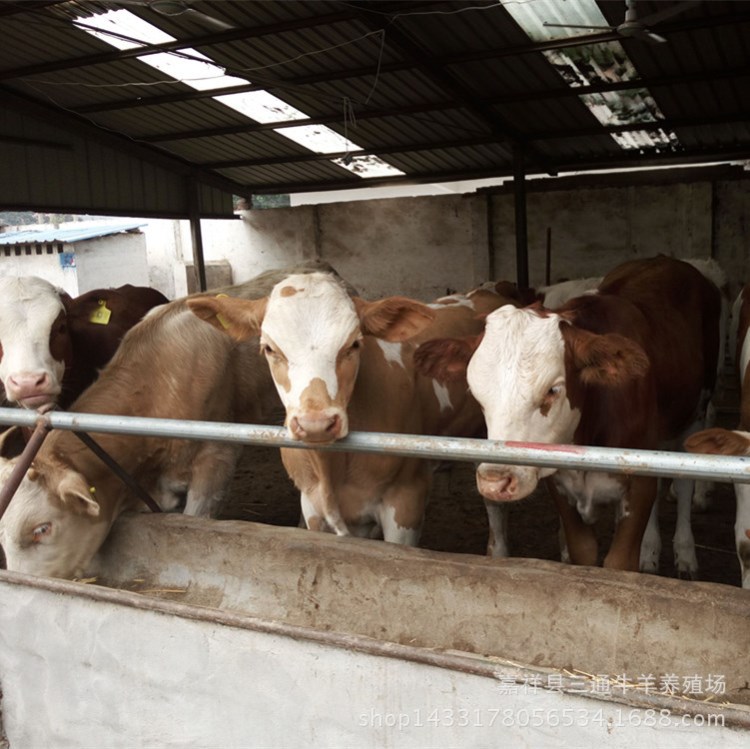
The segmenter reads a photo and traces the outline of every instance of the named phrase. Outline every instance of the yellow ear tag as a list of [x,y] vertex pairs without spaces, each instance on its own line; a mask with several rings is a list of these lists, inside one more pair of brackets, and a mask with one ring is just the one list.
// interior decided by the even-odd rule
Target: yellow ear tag
[[89,318],[89,322],[96,324],[107,325],[109,322],[112,314],[111,310],[107,308],[105,299],[99,299],[97,308],[92,312]]
[[[216,313],[216,318],[221,325],[224,329],[228,329],[231,326],[224,316],[219,313]],[[228,294],[217,294],[215,298],[228,298]]]

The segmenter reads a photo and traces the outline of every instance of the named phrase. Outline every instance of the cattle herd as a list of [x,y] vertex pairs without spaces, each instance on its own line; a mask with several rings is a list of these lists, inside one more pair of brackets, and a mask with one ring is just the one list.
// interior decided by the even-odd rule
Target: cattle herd
[[[426,303],[398,296],[365,302],[331,267],[319,262],[267,272],[246,283],[170,301],[151,289],[132,287],[95,291],[73,300],[41,278],[0,278],[0,373],[7,403],[34,409],[55,406],[75,412],[222,422],[284,424],[289,436],[308,449],[281,449],[282,463],[299,492],[303,522],[309,529],[418,546],[435,465],[440,462],[380,453],[347,453],[323,449],[353,431],[479,437],[526,443],[578,444],[630,449],[685,449],[697,453],[750,454],[750,287],[739,296],[731,314],[730,354],[736,347],[743,400],[739,432],[711,428],[711,399],[723,361],[729,314],[724,274],[714,261],[686,261],[661,256],[623,263],[604,276],[532,291],[502,281]],[[0,522],[0,540],[8,569],[56,577],[81,576],[120,513],[144,508],[139,499],[71,432],[56,430],[47,437]],[[617,569],[656,572],[661,543],[657,526],[657,478],[586,471],[481,463],[475,475],[489,518],[488,554],[508,556],[508,504],[528,497],[542,482],[560,516],[561,558],[576,564],[596,564],[599,552],[592,525],[602,504],[615,504],[617,523],[603,565]],[[216,518],[241,450],[236,444],[110,434],[96,436],[102,447],[167,510]],[[695,492],[693,481],[675,480],[678,519],[674,542],[675,566],[681,576],[695,578],[698,569],[689,515]],[[750,487],[738,483],[736,540],[744,587],[750,588]],[[1,436],[0,483],[4,483],[18,458],[18,430],[12,427]]]

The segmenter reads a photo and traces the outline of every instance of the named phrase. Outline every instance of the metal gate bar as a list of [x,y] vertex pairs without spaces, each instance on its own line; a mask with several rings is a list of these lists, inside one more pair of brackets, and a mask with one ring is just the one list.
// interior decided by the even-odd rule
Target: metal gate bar
[[[386,433],[356,432],[328,446],[308,446],[288,438],[286,429],[281,427],[197,421],[132,417],[65,412],[51,412],[41,417],[51,428],[92,432],[231,442],[278,447],[331,450],[341,452],[385,452],[402,456],[430,459],[527,465],[619,473],[708,479],[750,483],[750,458],[691,454],[676,452],[532,443],[450,437],[421,436]],[[40,418],[39,413],[18,409],[0,408],[0,424],[35,426]]]

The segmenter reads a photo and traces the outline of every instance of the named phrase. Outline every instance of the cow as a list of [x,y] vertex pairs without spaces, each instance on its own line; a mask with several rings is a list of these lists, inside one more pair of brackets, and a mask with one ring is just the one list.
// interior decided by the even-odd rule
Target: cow
[[[736,330],[735,337],[730,343],[736,347],[735,361],[738,367],[740,383],[740,421],[738,429],[734,431],[717,428],[712,428],[695,433],[685,440],[685,449],[694,453],[742,456],[750,454],[750,285],[746,285],[741,291],[733,307],[733,326]],[[750,589],[750,485],[736,482],[734,486],[736,498],[735,543],[740,566],[743,588]]]
[[[449,330],[477,334],[484,324],[477,314],[503,302],[495,290],[483,289],[473,294],[446,297],[429,306],[400,296],[369,302],[351,295],[326,273],[284,279],[267,299],[251,302],[235,299],[207,297],[190,299],[189,305],[195,314],[240,341],[260,333],[262,347],[286,411],[288,436],[313,448],[341,440],[351,430],[421,434],[473,433],[482,428],[481,412],[465,386],[442,388],[430,379],[416,377],[412,361],[414,348],[426,336],[444,334]],[[284,448],[281,452],[285,468],[301,494],[302,515],[308,529],[373,538],[410,545],[418,544],[433,469],[429,461],[382,454],[367,454]]]
[[[73,404],[71,412],[210,421],[276,422],[282,410],[266,363],[259,355],[257,339],[238,344],[196,318],[187,307],[189,296],[156,308],[126,334],[115,355],[96,380]],[[123,511],[143,507],[119,479],[70,432],[59,430],[48,435],[0,523],[0,543],[4,549],[8,569],[55,577],[80,576],[107,535],[116,517]],[[232,444],[153,437],[134,438],[124,435],[102,434],[95,437],[102,447],[153,496],[163,509],[175,509],[183,503],[186,515],[211,516],[216,515],[241,447]],[[250,298],[265,296],[277,282],[291,273],[320,268],[322,264],[315,262],[267,272],[249,282],[223,290]],[[6,479],[16,460],[0,460],[0,478]]]
[[27,275],[27,277],[0,277],[0,376],[7,401],[29,409],[56,406],[67,408],[96,377],[99,370],[110,360],[126,331],[142,318],[149,310],[168,301],[164,295],[152,288],[127,285],[114,289],[98,289],[73,298],[43,279]]
[[[484,409],[489,438],[526,443],[570,443],[611,447],[656,449],[694,429],[716,380],[721,304],[719,289],[692,265],[665,256],[625,262],[605,276],[596,293],[576,297],[552,312],[538,305],[522,308],[505,305],[489,315],[482,339],[427,342],[421,348],[416,362],[424,371],[445,380],[449,373],[466,374],[472,393]],[[573,563],[596,564],[598,551],[592,528],[581,520],[590,519],[597,503],[616,502],[621,512],[604,566],[638,571],[641,543],[656,495],[656,478],[485,463],[477,468],[477,485],[484,498],[496,502],[519,501],[534,491],[540,479],[556,474],[555,484],[565,496],[554,493]]]

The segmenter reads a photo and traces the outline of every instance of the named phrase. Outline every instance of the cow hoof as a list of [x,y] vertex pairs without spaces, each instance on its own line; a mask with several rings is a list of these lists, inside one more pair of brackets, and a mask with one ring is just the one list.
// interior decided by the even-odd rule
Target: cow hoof
[[676,572],[676,578],[682,580],[695,581],[697,578],[697,569],[692,570],[690,569],[680,569],[678,568]]

